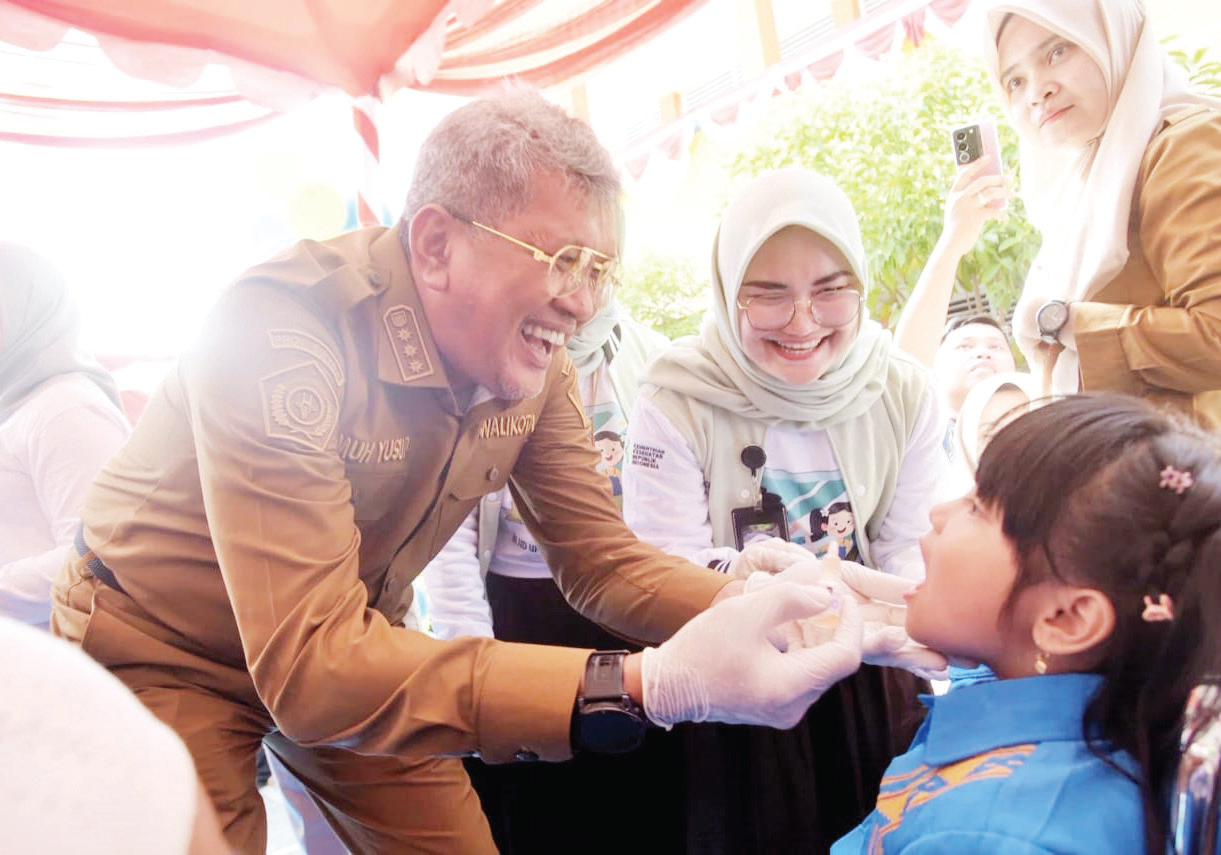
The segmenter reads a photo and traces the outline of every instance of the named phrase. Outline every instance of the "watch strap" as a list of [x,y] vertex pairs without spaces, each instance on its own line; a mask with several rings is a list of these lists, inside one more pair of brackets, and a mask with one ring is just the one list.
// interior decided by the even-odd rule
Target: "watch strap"
[[617,700],[627,697],[623,687],[623,663],[629,652],[624,649],[614,651],[596,651],[588,658],[586,666],[583,690],[578,704],[604,700]]
[[[1068,301],[1056,299],[1050,299],[1043,304],[1036,313],[1035,320],[1040,339],[1047,344],[1060,344],[1059,335],[1068,322]],[[1044,325],[1043,320],[1044,313],[1050,306],[1057,306],[1062,309],[1063,315],[1059,323],[1052,327]]]
[[641,708],[623,688],[623,663],[629,653],[625,650],[594,652],[587,661],[583,688],[574,705],[570,737],[574,750],[602,753],[619,753],[632,750],[641,744],[649,722]]

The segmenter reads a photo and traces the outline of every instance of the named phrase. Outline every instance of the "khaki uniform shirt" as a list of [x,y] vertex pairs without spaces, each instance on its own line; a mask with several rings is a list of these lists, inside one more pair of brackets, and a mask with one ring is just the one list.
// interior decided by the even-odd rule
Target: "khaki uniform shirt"
[[89,633],[102,610],[165,647],[198,657],[198,683],[246,704],[264,705],[284,735],[302,744],[334,744],[366,753],[453,754],[478,750],[487,760],[505,760],[524,750],[549,760],[569,757],[570,716],[587,652],[473,639],[445,643],[394,625],[409,608],[412,580],[484,495],[508,483],[567,597],[583,613],[625,636],[649,642],[664,638],[707,604],[727,579],[639,543],[623,524],[596,463],[570,360],[559,348],[540,396],[509,405],[484,395],[464,411],[451,392],[395,230],[369,229],[323,243],[306,242],[248,273],[221,297],[202,334],[150,401],[129,443],[101,472],[82,509],[85,541],[114,574],[127,596],[95,597]]
[[1129,260],[1117,276],[1087,302],[1074,304],[1073,333],[1077,343],[1083,389],[1126,392],[1196,415],[1204,424],[1221,430],[1221,112],[1192,108],[1171,116],[1149,144],[1138,173],[1129,238]]

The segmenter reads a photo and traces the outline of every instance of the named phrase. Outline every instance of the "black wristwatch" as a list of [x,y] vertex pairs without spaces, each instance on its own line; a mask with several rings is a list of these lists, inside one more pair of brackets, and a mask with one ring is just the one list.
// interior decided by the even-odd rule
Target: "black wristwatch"
[[623,664],[628,650],[594,652],[587,661],[582,695],[577,699],[571,732],[571,741],[575,750],[602,753],[621,753],[637,749],[643,742],[648,723],[643,711],[623,689]]
[[1037,311],[1035,320],[1038,332],[1042,341],[1051,344],[1056,344],[1060,343],[1059,335],[1069,320],[1069,304],[1062,300],[1054,299],[1046,302]]

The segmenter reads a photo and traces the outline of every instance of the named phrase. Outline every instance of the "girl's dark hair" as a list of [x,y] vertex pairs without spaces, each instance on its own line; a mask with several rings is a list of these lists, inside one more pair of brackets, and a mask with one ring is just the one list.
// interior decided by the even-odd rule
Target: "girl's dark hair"
[[[1005,609],[1008,614],[1020,592],[1047,579],[1102,591],[1114,606],[1116,621],[1096,671],[1105,679],[1083,716],[1084,735],[1093,752],[1117,769],[1113,749],[1128,751],[1139,764],[1148,852],[1163,853],[1170,820],[1169,788],[1177,767],[1180,721],[1191,688],[1216,672],[1220,647],[1212,616],[1221,606],[1221,439],[1135,398],[1117,395],[1077,395],[1050,403],[1023,415],[997,433],[984,450],[977,473],[977,497],[1001,512],[1003,532],[1014,546],[1019,568]],[[1170,595],[1175,613],[1173,621],[1149,622],[1142,618],[1145,596]],[[1192,484],[1181,492],[1162,482],[1165,468],[1191,474]]]

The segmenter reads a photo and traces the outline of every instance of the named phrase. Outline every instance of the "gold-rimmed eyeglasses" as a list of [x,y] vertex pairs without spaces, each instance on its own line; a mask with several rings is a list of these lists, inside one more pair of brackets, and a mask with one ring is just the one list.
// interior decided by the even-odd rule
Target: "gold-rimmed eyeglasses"
[[552,255],[535,246],[474,220],[463,220],[472,226],[497,236],[530,252],[534,260],[547,265],[549,277],[560,281],[560,289],[553,297],[560,298],[574,294],[583,287],[589,286],[596,309],[600,309],[608,303],[619,283],[617,276],[618,263],[616,259],[589,247],[567,244]]
[[853,285],[819,290],[806,299],[795,299],[788,293],[765,293],[737,300],[738,308],[744,310],[748,321],[753,328],[760,331],[774,331],[786,327],[794,319],[799,303],[807,306],[813,320],[821,327],[842,327],[850,323],[858,316],[865,299],[864,294]]

